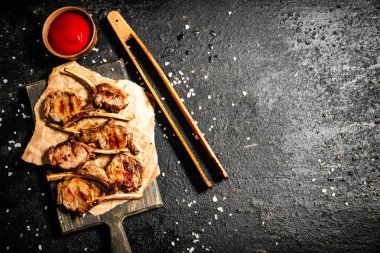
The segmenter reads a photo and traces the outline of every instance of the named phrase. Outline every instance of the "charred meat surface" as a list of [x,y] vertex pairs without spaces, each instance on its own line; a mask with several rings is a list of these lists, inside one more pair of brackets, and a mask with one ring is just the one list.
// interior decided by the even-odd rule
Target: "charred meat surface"
[[72,170],[83,165],[92,158],[96,157],[93,152],[91,147],[85,144],[80,142],[73,139],[70,139],[66,141],[59,144],[54,147],[50,147],[48,152],[49,158],[51,165],[60,167],[65,170]]
[[102,185],[111,193],[117,192],[119,190],[128,191],[136,191],[141,187],[142,183],[142,178],[143,168],[139,161],[125,154],[119,154],[114,157],[105,170],[93,164],[87,164],[73,172],[67,172],[52,174],[47,175],[48,181],[52,181],[59,180],[63,178],[74,177],[82,177],[88,179],[94,180]]
[[107,167],[106,172],[108,176],[110,184],[114,186],[115,188],[128,191],[133,191],[137,190],[141,187],[142,183],[142,178],[143,168],[139,161],[125,154],[119,154],[115,156]]
[[104,107],[110,110],[111,111],[116,113],[122,110],[127,107],[127,103],[125,101],[127,96],[123,91],[116,87],[106,83],[103,83],[96,86],[96,90],[97,90],[96,94],[94,94],[94,101],[96,105],[100,108]]
[[108,190],[112,191],[111,186],[110,187],[108,176],[105,170],[93,164],[89,164],[91,165],[86,165],[82,167],[77,169],[75,173],[86,178],[91,179],[97,181],[107,188]]
[[142,193],[126,193],[110,195],[104,195],[95,183],[85,179],[81,178],[74,177],[72,178],[64,178],[63,181],[58,184],[57,189],[57,204],[62,205],[67,209],[74,212],[78,213],[82,215],[94,206],[101,203],[106,201],[119,200],[123,200],[138,199],[142,197]]
[[66,209],[82,214],[89,210],[93,205],[96,199],[100,194],[100,190],[94,183],[84,179],[80,178],[66,178],[58,184],[57,189],[57,203],[64,206]]
[[115,124],[114,120],[110,119],[102,125],[98,127],[87,129],[81,129],[81,134],[77,135],[78,139],[84,142],[89,143],[99,143],[99,146],[103,149],[117,149],[128,148],[132,154],[136,155],[140,152],[136,147],[133,142],[133,134],[128,132],[126,128],[120,125]]
[[58,122],[63,122],[67,120],[81,111],[83,104],[80,98],[73,93],[66,91],[54,91],[49,94],[45,100],[44,109],[46,117],[50,117],[53,121]]

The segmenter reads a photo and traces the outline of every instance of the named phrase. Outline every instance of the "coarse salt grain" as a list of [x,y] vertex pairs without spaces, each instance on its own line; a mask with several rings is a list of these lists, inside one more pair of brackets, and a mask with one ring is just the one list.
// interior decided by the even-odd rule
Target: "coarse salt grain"
[[5,84],[9,81],[7,79],[3,79],[3,81]]
[[223,212],[223,210],[224,212],[223,207],[219,207],[216,209],[220,212]]
[[335,197],[336,194],[334,192],[331,194],[333,198],[334,197]]
[[171,243],[172,246],[175,246],[175,242],[173,240]]
[[41,252],[42,250],[42,245],[38,245],[38,248]]
[[177,72],[182,76],[184,74],[181,70],[179,71]]
[[171,63],[168,62],[165,62],[164,65],[167,66]]
[[187,24],[185,26],[186,31],[187,30],[191,27]]
[[13,175],[13,173],[12,172],[8,172],[8,175],[9,177]]
[[173,73],[171,72],[170,73],[169,71],[168,76],[170,79],[173,75]]
[[322,189],[322,193],[326,193],[327,191],[327,189]]
[[216,221],[218,219],[218,215],[216,213],[214,218],[215,218]]
[[213,196],[213,200],[212,198],[213,202],[217,202],[217,200],[218,200],[216,196]]
[[228,11],[228,15],[231,15],[232,13],[232,11]]
[[211,99],[211,95],[208,95],[208,99]]
[[247,94],[247,92],[246,91],[242,91],[243,96],[246,96]]

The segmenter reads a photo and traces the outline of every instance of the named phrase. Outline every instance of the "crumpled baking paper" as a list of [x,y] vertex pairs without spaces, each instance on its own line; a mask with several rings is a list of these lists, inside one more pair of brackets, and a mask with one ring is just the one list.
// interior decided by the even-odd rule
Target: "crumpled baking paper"
[[[80,65],[73,61],[54,68],[49,77],[47,87],[37,102],[34,108],[35,116],[35,131],[23,154],[22,159],[27,162],[42,165],[50,163],[47,154],[49,147],[54,146],[68,139],[70,135],[50,127],[45,124],[49,119],[46,118],[44,111],[44,103],[47,95],[54,91],[69,91],[74,93],[80,98],[88,103],[91,101],[91,95],[84,85],[79,82],[73,77],[64,73],[63,69],[67,67],[81,74],[91,80],[94,84],[107,83],[114,85],[121,89],[128,94],[127,100],[128,106],[118,113],[133,119],[129,122],[117,121],[117,124],[125,126],[134,136],[134,142],[140,151],[138,155],[134,157],[144,166],[142,185],[140,191],[142,191],[159,175],[160,171],[158,164],[157,153],[154,140],[154,127],[155,123],[154,106],[142,88],[136,84],[128,80],[114,80],[107,78]],[[94,215],[99,215],[126,201],[109,201],[100,204],[92,208],[89,212]],[[70,127],[76,129],[93,127],[101,124],[107,120],[103,118],[88,118],[80,121],[77,124]],[[112,155],[98,155],[97,159],[88,161],[104,168],[108,164],[113,157]]]

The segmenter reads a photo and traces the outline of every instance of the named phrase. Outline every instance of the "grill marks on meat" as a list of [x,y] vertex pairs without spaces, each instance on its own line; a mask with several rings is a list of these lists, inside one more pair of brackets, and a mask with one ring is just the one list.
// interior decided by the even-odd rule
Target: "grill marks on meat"
[[84,142],[89,143],[99,143],[99,146],[103,149],[117,149],[128,148],[132,154],[137,155],[139,151],[133,142],[133,134],[128,132],[124,126],[118,125],[112,119],[107,121],[102,125],[98,127],[94,128],[86,129],[82,129],[80,134],[76,135],[78,139]]
[[107,167],[106,172],[108,176],[110,184],[115,188],[120,190],[133,191],[137,190],[141,187],[142,183],[142,178],[143,168],[139,161],[125,154],[119,154],[115,156]]
[[51,165],[60,167],[61,169],[68,170],[72,170],[83,165],[92,158],[96,157],[93,152],[93,148],[81,142],[77,141],[73,139],[70,139],[66,141],[59,144],[54,147],[49,147],[48,154]]
[[64,206],[67,209],[71,211],[78,212],[82,214],[89,210],[93,205],[96,199],[100,194],[100,190],[94,183],[84,179],[78,178],[66,178],[58,184],[57,189],[57,203]]
[[129,193],[110,195],[104,195],[98,187],[94,183],[82,178],[64,178],[63,181],[58,184],[57,189],[57,204],[63,205],[67,209],[71,211],[79,213],[81,215],[88,211],[92,207],[105,201],[116,200],[121,200],[138,199],[142,197],[142,193]]
[[83,104],[82,100],[73,93],[66,91],[55,91],[50,93],[47,97],[45,101],[44,107],[45,115],[46,117],[50,117],[53,121],[58,122],[62,122],[66,121],[73,116],[77,114],[81,111]]
[[93,83],[86,77],[68,68],[64,68],[64,71],[70,74],[83,82],[87,86],[88,86],[93,94],[94,100],[95,105],[100,108],[106,108],[112,112],[117,113],[123,109],[127,107],[126,99],[128,95],[120,89],[112,85],[107,83],[103,83],[96,85]]
[[96,94],[94,94],[94,101],[96,105],[100,108],[104,107],[110,110],[111,111],[116,113],[122,110],[127,107],[127,103],[125,101],[127,97],[127,95],[121,90],[116,87],[111,85],[107,83],[103,83],[96,86]]
[[48,181],[52,181],[59,180],[66,177],[81,177],[97,181],[105,187],[109,192],[113,193],[119,190],[127,191],[129,192],[138,190],[142,184],[142,180],[143,168],[139,161],[125,154],[119,154],[114,157],[105,170],[93,164],[83,166],[82,168],[78,168],[75,172],[68,172],[53,174],[49,174],[47,177]]

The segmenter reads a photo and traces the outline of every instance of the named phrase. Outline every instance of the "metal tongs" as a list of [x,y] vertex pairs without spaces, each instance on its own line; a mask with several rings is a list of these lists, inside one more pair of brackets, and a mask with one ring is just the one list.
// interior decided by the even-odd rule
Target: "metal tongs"
[[107,16],[107,18],[122,44],[125,50],[135,66],[157,103],[177,135],[193,162],[207,187],[212,189],[212,185],[206,176],[188,145],[166,109],[140,66],[136,60],[130,48],[127,44],[127,41],[134,39],[154,67],[156,71],[179,108],[196,135],[198,136],[201,143],[207,154],[219,170],[223,179],[228,179],[228,175],[214,153],[183,103],[177,93],[172,86],[165,74],[149,51],[137,35],[128,24],[118,11],[112,11]]

